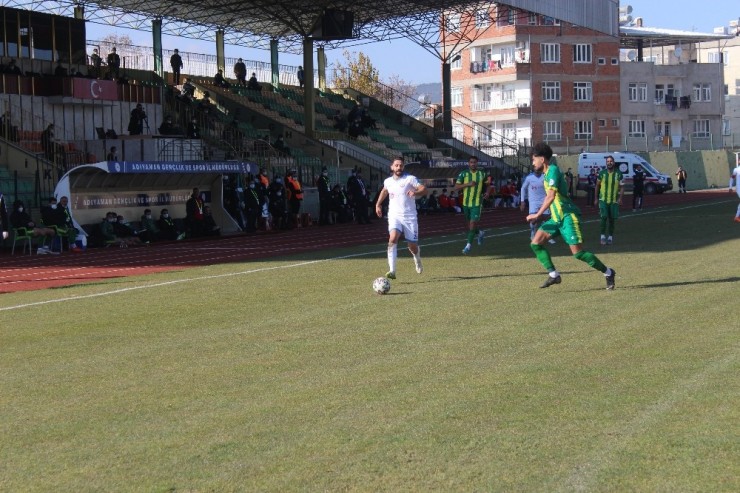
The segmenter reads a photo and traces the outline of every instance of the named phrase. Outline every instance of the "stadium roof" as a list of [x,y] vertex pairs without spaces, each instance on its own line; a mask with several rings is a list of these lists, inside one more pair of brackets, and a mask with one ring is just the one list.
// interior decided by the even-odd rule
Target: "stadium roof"
[[683,43],[695,43],[730,39],[734,37],[733,35],[719,34],[657,28],[632,26],[620,26],[620,48],[627,49],[637,49],[641,42],[643,48],[651,47],[671,46]]
[[27,0],[3,0],[6,6],[72,16],[76,7],[84,8],[84,18],[91,22],[119,27],[150,31],[152,19],[162,19],[162,34],[195,39],[214,40],[216,31],[223,30],[225,43],[232,45],[268,49],[270,40],[277,39],[283,52],[301,54],[304,37],[310,37],[326,8],[351,12],[354,18],[353,38],[348,40],[316,41],[328,49],[407,37],[409,31],[414,32],[428,43],[438,43],[441,11],[460,12],[489,7],[497,3],[530,10],[588,27],[616,34],[616,0],[503,0],[498,2],[462,0],[300,0],[69,0],[48,1]]

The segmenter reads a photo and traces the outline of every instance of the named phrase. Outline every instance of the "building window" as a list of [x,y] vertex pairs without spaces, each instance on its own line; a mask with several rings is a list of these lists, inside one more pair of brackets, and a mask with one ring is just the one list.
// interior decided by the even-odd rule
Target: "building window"
[[559,81],[543,81],[542,84],[542,101],[560,101],[561,97],[561,86]]
[[476,21],[476,28],[487,28],[490,24],[490,18],[489,13],[487,9],[480,9],[476,11],[475,19]]
[[647,102],[647,83],[628,83],[628,100],[632,102]]
[[707,118],[702,120],[694,120],[694,126],[693,137],[698,138],[710,138],[710,122]]
[[588,102],[592,101],[592,82],[574,82],[574,100],[577,101]]
[[573,63],[592,63],[592,48],[591,44],[575,44],[573,53],[574,55]]
[[593,136],[592,121],[574,121],[574,139],[583,139],[590,140]]
[[660,84],[656,84],[655,89],[655,104],[662,104],[666,102],[666,98],[677,98],[679,95],[675,89],[674,84],[665,84],[667,85]]
[[543,127],[543,140],[548,141],[557,141],[561,140],[561,121],[545,121]]
[[560,44],[554,43],[543,43],[539,46],[541,47],[541,59],[542,63],[560,63]]
[[451,13],[446,16],[446,23],[447,31],[451,33],[455,33],[460,31],[461,15],[458,13]]
[[728,61],[729,55],[728,51],[716,51],[708,53],[708,63],[721,63],[728,66]]
[[599,65],[606,65],[606,58],[602,57],[601,57],[597,59],[598,66]]
[[629,120],[628,131],[628,135],[631,137],[645,137],[645,120]]
[[598,126],[601,128],[605,128],[606,126],[606,120],[604,119],[599,119],[598,122]]
[[654,128],[655,134],[657,138],[661,138],[665,136],[671,136],[671,122],[667,121],[654,121]]
[[537,19],[538,15],[537,14],[533,12],[529,12],[528,17],[528,24],[531,25],[537,25]]
[[614,57],[612,58],[611,59],[611,65],[618,65],[619,63],[619,59],[615,57]]
[[460,87],[452,87],[451,90],[451,103],[452,107],[459,107],[463,106],[463,89]]
[[731,120],[727,119],[723,119],[722,122],[722,135],[725,136],[729,136],[732,134],[731,129]]
[[612,127],[617,128],[621,127],[620,126],[620,120],[617,118],[613,118],[611,122],[612,123]]
[[711,84],[693,84],[693,102],[711,102]]
[[462,53],[460,52],[456,52],[458,53],[453,53],[451,56],[450,68],[454,70],[455,69],[461,69],[462,67]]

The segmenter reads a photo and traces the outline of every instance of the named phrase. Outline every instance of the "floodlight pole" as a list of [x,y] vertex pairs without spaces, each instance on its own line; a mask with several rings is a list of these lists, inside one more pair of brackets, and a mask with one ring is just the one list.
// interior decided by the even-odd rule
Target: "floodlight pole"
[[164,78],[164,76],[162,42],[162,18],[156,18],[152,20],[152,36],[153,44],[152,44],[154,63],[154,71],[160,78]]
[[276,89],[278,89],[280,84],[279,77],[279,64],[278,39],[271,39],[270,42],[271,68],[271,80],[272,86]]
[[451,138],[452,134],[452,118],[451,95],[451,67],[449,59],[444,59],[442,64],[443,112],[443,130],[444,138]]

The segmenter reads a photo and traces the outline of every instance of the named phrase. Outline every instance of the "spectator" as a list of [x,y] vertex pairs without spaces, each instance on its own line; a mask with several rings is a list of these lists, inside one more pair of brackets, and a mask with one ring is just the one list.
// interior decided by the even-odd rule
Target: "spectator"
[[575,197],[574,196],[574,176],[572,172],[572,168],[568,168],[565,174],[566,184],[567,182],[568,188],[568,196],[571,198]]
[[68,205],[68,196],[62,196],[59,200],[58,207],[60,218],[63,222],[58,226],[61,228],[65,228],[68,235],[68,242],[70,246],[70,251],[75,252],[81,252],[82,250],[77,246],[77,242],[84,246],[86,245],[86,234],[80,234],[80,231],[75,226]]
[[646,175],[640,164],[635,164],[633,170],[633,202],[632,211],[635,212],[642,209],[644,189],[644,183]]
[[141,227],[143,231],[142,238],[147,242],[151,242],[156,241],[160,239],[160,230],[156,222],[153,218],[151,209],[146,208],[144,212],[140,219]]
[[302,66],[299,66],[297,72],[297,77],[300,89],[304,87],[304,78],[305,76],[304,71]]
[[371,224],[368,211],[369,203],[369,196],[367,187],[362,176],[361,169],[358,168],[350,177],[348,181],[347,188],[355,213],[355,218],[358,224]]
[[178,49],[174,49],[174,53],[172,55],[170,59],[170,63],[172,70],[174,78],[174,85],[180,85],[180,73],[181,69],[184,65],[181,57],[179,53]]
[[[25,209],[24,204],[21,200],[16,200],[13,205],[13,210],[9,218],[11,226],[14,228],[25,228],[27,232],[35,237],[43,236],[47,238],[53,238],[55,235],[55,231],[51,228],[36,225],[36,224]],[[38,254],[56,253],[51,251],[50,247],[43,245],[37,251]]]
[[[58,205],[56,197],[51,196],[49,200],[48,204],[40,209],[41,217],[41,221],[43,226],[54,230],[56,235],[52,240],[51,250],[56,251],[62,251],[61,235],[67,236],[68,232],[65,226],[64,214]],[[73,244],[77,233],[73,233],[72,238],[68,238],[70,246]]]
[[100,78],[101,74],[101,69],[102,59],[99,54],[97,48],[95,48],[90,56],[90,65],[92,66],[92,70],[90,71],[89,75],[94,78]]
[[42,131],[40,139],[43,151],[46,158],[50,161],[55,161],[54,123],[50,123],[44,131]]
[[341,111],[337,109],[335,114],[332,118],[334,122],[333,128],[341,132],[347,132],[347,123],[346,119],[341,116]]
[[106,161],[114,162],[118,161],[117,147],[112,145],[106,157]]
[[200,128],[196,117],[193,117],[188,125],[186,132],[187,138],[192,139],[200,139],[201,135]]
[[240,57],[236,63],[235,62],[234,69],[234,73],[237,80],[237,84],[242,86],[246,86],[246,75],[247,73],[246,66]]
[[322,167],[321,174],[316,181],[316,185],[319,196],[319,225],[322,226],[331,224],[330,212],[331,208],[331,188],[328,176],[328,171],[326,167]]
[[453,213],[460,214],[462,211],[462,207],[460,204],[460,197],[454,190],[450,192],[449,199],[450,208]]
[[11,59],[8,64],[5,68],[5,73],[11,75],[22,75],[21,69],[17,66],[16,61],[15,59]]
[[269,216],[271,217],[273,226],[276,230],[285,229],[287,228],[287,224],[286,219],[288,215],[288,207],[286,197],[286,190],[283,184],[283,181],[279,176],[269,185],[268,192],[269,208],[268,206]]
[[113,228],[116,235],[127,242],[127,246],[135,246],[140,245],[144,240],[141,238],[142,230],[135,230],[122,215],[116,215],[116,220],[113,224]]
[[427,203],[427,210],[430,212],[438,212],[440,209],[439,198],[438,200],[437,190],[434,190],[428,198]]
[[258,82],[256,77],[256,73],[252,73],[252,75],[249,80],[247,84],[247,89],[259,91],[261,91],[262,87],[261,86]]
[[609,155],[606,158],[606,168],[599,173],[596,188],[600,217],[600,245],[611,245],[613,242],[613,236],[616,223],[619,216],[619,209],[622,204],[624,189],[624,182],[622,173],[617,168],[613,156]]
[[352,211],[348,196],[338,183],[332,188],[331,199],[331,211],[333,216],[334,222],[344,223],[352,220]]
[[285,143],[282,136],[278,136],[274,143],[272,144],[275,149],[285,154],[290,155],[290,150]]
[[451,205],[449,196],[447,192],[448,192],[447,188],[443,188],[441,193],[438,198],[439,206],[441,211],[446,212],[455,212]]
[[210,206],[204,206],[203,216],[204,218],[204,228],[203,230],[204,236],[220,236],[220,226],[218,226],[213,217],[212,212]]
[[18,142],[19,138],[18,127],[13,125],[11,119],[10,110],[6,110],[0,117],[0,135],[10,141],[14,142]]
[[185,238],[185,233],[178,230],[167,209],[162,209],[160,215],[157,225],[160,231],[160,238],[170,240],[181,240]]
[[686,186],[687,172],[679,165],[675,174],[677,178],[678,182],[678,193],[686,193]]
[[192,82],[190,78],[185,78],[185,82],[182,88],[182,95],[186,100],[191,101],[194,97],[196,87]]
[[159,128],[159,135],[182,135],[184,133],[180,127],[174,125],[172,116],[167,115],[162,123]]
[[265,168],[261,167],[259,173],[257,177],[258,181],[262,188],[263,193],[266,193],[270,183],[269,177],[267,176],[267,172]]
[[203,236],[205,227],[204,220],[204,202],[197,187],[193,189],[190,199],[186,203],[186,220],[189,231],[191,237],[198,237]]
[[230,83],[224,78],[223,71],[222,69],[218,69],[213,81],[214,85],[218,87],[224,88],[228,88],[230,87]]
[[303,198],[303,191],[295,169],[291,169],[286,174],[285,187],[287,192],[288,206],[290,214],[291,223],[293,227],[300,227],[300,223],[299,219],[301,206]]
[[65,77],[69,74],[67,70],[62,64],[60,60],[55,68],[54,73],[55,76]]
[[107,57],[108,73],[108,78],[113,80],[117,80],[120,76],[120,56],[116,53],[116,49],[114,46],[111,51]]
[[136,107],[132,111],[130,116],[130,120],[128,126],[128,131],[130,135],[142,135],[145,122],[148,129],[148,118],[145,112],[141,103],[138,103]]
[[140,240],[135,237],[122,238],[116,234],[116,225],[118,222],[118,215],[114,212],[108,212],[100,226],[100,232],[103,240],[107,243],[113,243],[122,248],[135,245],[141,244]]

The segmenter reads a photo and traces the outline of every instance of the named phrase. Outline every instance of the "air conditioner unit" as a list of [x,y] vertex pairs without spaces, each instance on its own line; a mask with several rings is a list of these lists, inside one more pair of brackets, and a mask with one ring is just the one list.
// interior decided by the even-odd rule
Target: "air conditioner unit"
[[717,27],[713,29],[713,33],[716,34],[728,34],[728,30],[727,27],[721,26],[722,27]]
[[525,49],[526,47],[526,42],[524,41],[516,41],[516,49]]

